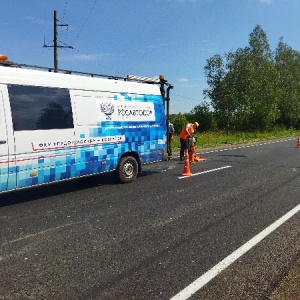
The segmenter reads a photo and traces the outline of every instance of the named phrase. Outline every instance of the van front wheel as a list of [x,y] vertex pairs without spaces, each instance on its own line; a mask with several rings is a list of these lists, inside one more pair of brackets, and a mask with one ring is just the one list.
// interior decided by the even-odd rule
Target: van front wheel
[[125,156],[127,157],[123,157],[120,161],[117,170],[117,175],[119,180],[123,183],[128,183],[134,181],[138,174],[138,164],[135,158],[131,156]]

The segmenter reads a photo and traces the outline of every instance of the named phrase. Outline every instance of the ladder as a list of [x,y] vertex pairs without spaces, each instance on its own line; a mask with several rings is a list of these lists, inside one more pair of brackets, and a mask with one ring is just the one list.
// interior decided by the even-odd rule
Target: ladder
[[162,75],[155,77],[152,78],[139,76],[132,75],[128,75],[126,79],[128,81],[135,81],[145,83],[150,83],[157,84],[161,82],[161,77]]
[[[153,78],[140,76],[131,75],[127,75],[127,77],[115,76],[114,76],[103,74],[92,73],[88,72],[74,71],[62,69],[57,69],[56,71],[57,73],[81,75],[93,77],[98,77],[111,79],[115,80],[132,81],[143,83],[152,84],[159,84],[163,78],[163,76],[162,75],[154,77]],[[44,70],[50,72],[55,72],[55,69],[50,67],[46,67],[34,65],[26,64],[20,64],[5,60],[0,60],[0,66],[10,67],[21,68],[33,69]]]

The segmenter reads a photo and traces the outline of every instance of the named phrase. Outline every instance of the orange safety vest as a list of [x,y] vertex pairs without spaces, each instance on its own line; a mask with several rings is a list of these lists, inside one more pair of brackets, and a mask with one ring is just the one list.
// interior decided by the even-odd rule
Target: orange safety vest
[[186,140],[188,139],[189,135],[193,135],[194,133],[194,127],[192,123],[188,123],[186,126],[181,132],[179,136],[182,139]]

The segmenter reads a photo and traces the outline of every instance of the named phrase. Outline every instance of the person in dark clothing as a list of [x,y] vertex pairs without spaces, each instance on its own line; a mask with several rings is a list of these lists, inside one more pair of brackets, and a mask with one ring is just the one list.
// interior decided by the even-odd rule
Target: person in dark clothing
[[171,141],[173,140],[175,129],[174,131],[174,126],[169,120],[168,124],[169,128],[168,130],[169,134],[168,141],[169,145],[168,143],[168,153],[171,157],[172,155]]
[[188,144],[189,138],[192,138],[194,134],[196,129],[199,125],[198,121],[194,123],[188,123],[185,127],[181,132],[179,136],[180,138],[180,159],[182,162],[184,155],[184,153],[186,149],[189,145]]

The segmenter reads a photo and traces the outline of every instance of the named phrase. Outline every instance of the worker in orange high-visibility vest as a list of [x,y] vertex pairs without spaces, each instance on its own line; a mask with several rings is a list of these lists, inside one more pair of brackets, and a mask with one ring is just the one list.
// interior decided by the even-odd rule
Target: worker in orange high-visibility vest
[[180,133],[179,138],[180,136],[180,147],[181,145],[180,152],[180,159],[182,162],[184,155],[184,153],[186,149],[190,145],[188,144],[189,138],[192,138],[196,130],[196,129],[199,125],[198,121],[194,123],[188,123],[185,127]]

